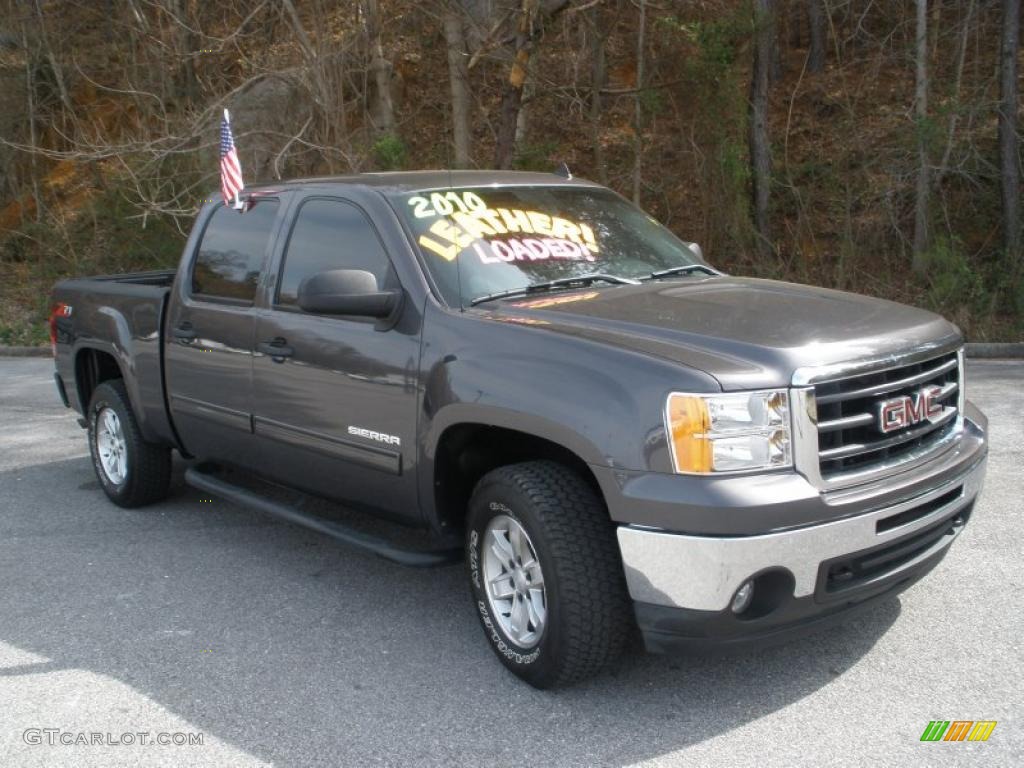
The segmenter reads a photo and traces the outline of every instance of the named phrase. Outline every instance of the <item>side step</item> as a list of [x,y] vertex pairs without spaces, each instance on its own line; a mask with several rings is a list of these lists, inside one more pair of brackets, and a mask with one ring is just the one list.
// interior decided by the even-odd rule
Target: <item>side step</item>
[[185,470],[185,482],[195,488],[218,496],[242,506],[249,507],[298,525],[308,528],[402,565],[413,567],[436,567],[458,562],[462,557],[462,547],[421,550],[402,549],[379,537],[303,511],[283,503],[269,499],[250,490],[236,485],[214,475],[193,467]]

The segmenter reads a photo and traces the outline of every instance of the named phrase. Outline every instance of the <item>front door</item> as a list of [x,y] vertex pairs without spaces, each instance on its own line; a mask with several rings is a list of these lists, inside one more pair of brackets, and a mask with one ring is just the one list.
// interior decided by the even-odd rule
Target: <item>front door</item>
[[267,307],[256,319],[256,353],[253,359],[254,428],[261,455],[261,470],[285,483],[401,519],[415,520],[418,516],[414,473],[417,375],[420,344],[419,314],[408,302],[398,322],[386,329],[373,319],[339,316],[317,316],[302,311],[297,304],[298,287],[306,277],[330,269],[362,269],[374,274],[382,290],[400,286],[377,231],[366,213],[352,202],[334,197],[305,199],[298,209],[281,260],[280,270]]
[[189,275],[180,275],[166,322],[165,363],[169,404],[175,426],[187,451],[195,457],[252,467],[256,455],[251,424],[252,347],[255,324],[254,302],[260,274],[267,255],[279,207],[277,199],[261,199],[243,214],[222,205],[208,218]]

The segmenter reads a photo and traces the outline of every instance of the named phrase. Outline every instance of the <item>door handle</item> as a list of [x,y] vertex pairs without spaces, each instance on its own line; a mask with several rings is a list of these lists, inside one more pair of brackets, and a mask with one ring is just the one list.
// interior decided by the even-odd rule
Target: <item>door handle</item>
[[191,323],[187,322],[183,322],[178,326],[173,329],[173,336],[177,339],[184,342],[191,342],[197,338],[197,333],[193,328]]
[[272,358],[275,363],[283,363],[287,357],[291,357],[294,353],[294,349],[287,345],[286,339],[281,337],[277,337],[270,342],[261,342],[257,344],[257,350],[262,353]]

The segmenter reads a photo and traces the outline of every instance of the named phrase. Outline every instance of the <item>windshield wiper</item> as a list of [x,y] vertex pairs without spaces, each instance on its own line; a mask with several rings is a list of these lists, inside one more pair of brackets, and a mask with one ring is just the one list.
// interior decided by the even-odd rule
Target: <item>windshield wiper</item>
[[658,279],[664,277],[689,274],[690,273],[700,271],[712,276],[724,276],[724,273],[709,266],[704,264],[689,264],[652,272],[647,279]]
[[578,276],[562,278],[540,282],[518,288],[501,291],[477,297],[471,300],[470,306],[475,306],[480,303],[497,299],[518,296],[560,288],[568,288],[586,286],[598,281],[619,284],[637,285],[640,281],[636,279],[626,278],[604,273],[593,273]]

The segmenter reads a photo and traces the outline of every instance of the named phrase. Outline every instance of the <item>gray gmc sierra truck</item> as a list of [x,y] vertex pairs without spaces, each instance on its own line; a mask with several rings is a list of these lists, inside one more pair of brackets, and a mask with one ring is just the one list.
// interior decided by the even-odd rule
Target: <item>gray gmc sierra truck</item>
[[[201,209],[177,270],[64,280],[55,287],[50,323],[59,396],[82,415],[98,480],[112,502],[129,508],[162,500],[169,488],[172,449],[189,460],[185,481],[203,490],[307,526],[407,565],[432,565],[465,558],[469,588],[488,643],[509,670],[538,688],[570,683],[601,670],[622,652],[637,629],[651,651],[772,641],[840,620],[905,589],[938,564],[969,519],[985,475],[986,419],[965,397],[962,337],[955,326],[928,311],[833,290],[723,274],[645,213],[607,189],[562,173],[416,172],[302,180],[248,189],[243,210],[211,203]],[[284,503],[238,479],[251,476],[419,528],[412,545]]]

